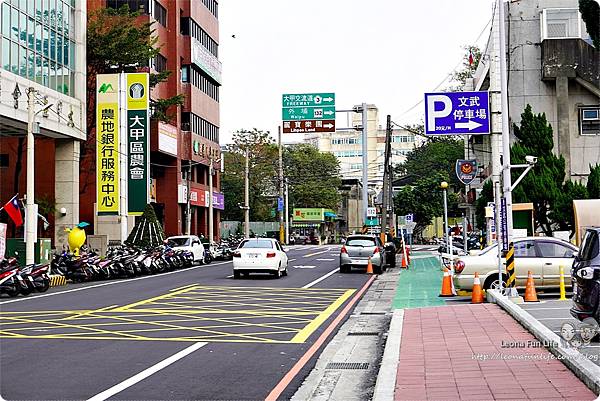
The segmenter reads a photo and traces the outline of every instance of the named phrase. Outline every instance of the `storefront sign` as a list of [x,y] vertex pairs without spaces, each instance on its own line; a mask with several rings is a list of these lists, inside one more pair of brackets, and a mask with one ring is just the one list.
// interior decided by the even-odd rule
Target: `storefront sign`
[[0,260],[4,258],[5,254],[6,246],[6,240],[7,224],[3,223],[0,223]]
[[320,221],[320,222],[324,221],[324,208],[294,208],[293,211],[293,222],[314,221]]
[[132,73],[126,74],[127,118],[128,152],[128,179],[128,215],[141,215],[147,205],[149,196],[149,82],[149,75],[145,73]]
[[169,124],[158,122],[158,150],[172,155],[177,156],[178,140],[177,132],[177,128]]
[[97,138],[96,167],[97,180],[96,184],[96,198],[98,215],[114,215],[119,213],[119,127],[119,74],[97,74],[96,101],[96,134]]
[[207,49],[196,39],[192,37],[191,40],[191,61],[205,72],[219,84],[221,84],[221,79],[222,63]]

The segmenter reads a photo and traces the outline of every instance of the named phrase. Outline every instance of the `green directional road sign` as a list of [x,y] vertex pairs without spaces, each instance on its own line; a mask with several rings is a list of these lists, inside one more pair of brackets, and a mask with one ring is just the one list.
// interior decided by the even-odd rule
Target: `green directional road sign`
[[282,108],[291,107],[308,107],[335,106],[335,93],[309,93],[305,94],[282,94]]
[[284,107],[282,110],[282,118],[284,121],[297,120],[306,120],[329,119],[335,119],[335,106],[325,106],[321,107]]

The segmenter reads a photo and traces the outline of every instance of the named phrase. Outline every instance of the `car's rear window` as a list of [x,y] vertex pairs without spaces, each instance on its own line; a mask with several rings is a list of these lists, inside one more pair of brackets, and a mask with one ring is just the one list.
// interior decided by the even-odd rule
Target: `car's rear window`
[[178,246],[187,246],[189,242],[189,238],[187,237],[183,237],[179,238],[169,238],[168,240],[168,244],[173,247]]
[[272,249],[273,247],[273,242],[268,240],[255,239],[251,239],[245,241],[240,244],[239,248],[259,248]]
[[599,242],[598,233],[592,230],[588,230],[584,238],[579,254],[579,260],[589,261],[597,257],[600,251],[600,246]]
[[375,246],[376,244],[374,239],[368,238],[351,238],[347,240],[346,245],[349,246],[353,246],[366,247]]

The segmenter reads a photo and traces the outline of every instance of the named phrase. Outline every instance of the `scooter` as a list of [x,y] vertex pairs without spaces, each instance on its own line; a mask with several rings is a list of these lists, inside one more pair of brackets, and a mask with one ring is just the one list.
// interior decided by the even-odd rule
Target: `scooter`
[[15,297],[22,292],[27,293],[28,287],[19,273],[19,268],[16,264],[14,265],[7,264],[0,272],[0,294],[4,293],[11,297]]
[[[50,267],[49,263],[42,265],[30,265],[19,269],[19,273],[23,279],[23,281],[27,286],[30,293],[34,291],[41,292],[46,292],[50,287],[50,278],[48,274]],[[29,295],[22,292],[20,292],[24,295]]]

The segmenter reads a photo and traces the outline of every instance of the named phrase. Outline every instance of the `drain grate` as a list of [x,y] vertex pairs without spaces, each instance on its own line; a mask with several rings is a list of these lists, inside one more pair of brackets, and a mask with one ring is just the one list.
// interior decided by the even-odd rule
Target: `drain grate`
[[379,332],[348,332],[347,336],[378,336],[379,334]]
[[358,370],[365,370],[369,368],[369,363],[367,362],[331,362],[327,364],[326,369],[337,369]]

